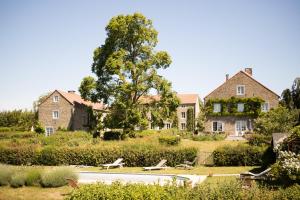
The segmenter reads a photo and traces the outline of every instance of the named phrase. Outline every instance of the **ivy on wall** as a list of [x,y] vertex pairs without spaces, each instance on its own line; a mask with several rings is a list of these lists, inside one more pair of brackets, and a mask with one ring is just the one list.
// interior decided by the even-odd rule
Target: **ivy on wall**
[[[232,97],[228,99],[210,99],[206,102],[205,106],[205,110],[208,116],[247,116],[256,117],[260,114],[261,110],[261,105],[265,101],[260,98],[256,97],[250,98],[240,98]],[[221,111],[219,112],[213,112],[215,103],[220,103],[221,107]],[[238,112],[237,107],[238,107],[238,103],[243,103],[244,105],[244,111],[242,112]]]
[[195,129],[195,122],[194,113],[194,109],[191,107],[190,106],[187,110],[187,130],[190,131],[194,131]]

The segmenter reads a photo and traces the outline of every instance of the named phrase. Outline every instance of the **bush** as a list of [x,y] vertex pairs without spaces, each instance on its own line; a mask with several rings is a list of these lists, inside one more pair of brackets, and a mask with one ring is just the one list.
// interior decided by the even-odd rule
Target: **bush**
[[0,133],[5,132],[10,132],[11,130],[11,128],[7,127],[0,127]]
[[25,185],[26,174],[22,173],[23,172],[19,172],[15,174],[11,177],[11,179],[10,183],[11,187],[18,188],[16,187],[21,187]]
[[248,139],[248,144],[250,145],[257,146],[270,145],[271,143],[272,137],[270,135],[254,134],[250,134],[246,136],[247,141]]
[[181,163],[185,160],[193,160],[197,155],[197,148],[172,148],[168,147],[168,148],[155,145],[139,145],[130,145],[115,147],[91,146],[90,148],[82,147],[56,147],[48,146],[40,150],[36,146],[11,148],[13,147],[0,148],[0,162],[17,165],[28,165],[29,163],[37,165],[85,165],[98,166],[101,164],[115,161],[119,157],[125,158],[124,159],[126,166],[148,166],[157,164],[157,162],[163,158],[168,159],[168,166],[174,166]]
[[122,132],[116,131],[106,131],[108,132],[104,132],[103,139],[106,140],[119,140],[124,139]]
[[76,180],[78,179],[77,173],[76,175],[71,169],[65,168],[58,168],[60,169],[55,169],[51,171],[43,173],[41,177],[41,185],[44,187],[58,187],[62,186],[67,185],[66,177],[71,179]]
[[45,130],[43,126],[38,122],[35,126],[34,131],[39,134],[41,134],[45,133]]
[[36,169],[32,169],[28,171],[26,175],[25,184],[27,186],[39,186],[41,181],[41,170]]
[[215,165],[220,166],[252,166],[261,165],[262,163],[262,157],[267,148],[263,147],[259,147],[247,145],[239,145],[237,146],[223,146],[216,149],[213,153],[213,160]]
[[11,181],[11,177],[14,172],[13,169],[12,169],[9,167],[5,165],[0,165],[0,186],[4,186],[9,185],[10,181]]
[[192,137],[191,139],[195,141],[220,141],[225,139],[226,137],[226,135],[224,134],[209,134],[205,135],[193,136]]
[[35,133],[29,132],[3,132],[1,133],[0,134],[0,139],[10,139],[25,138],[32,138],[36,137]]
[[181,140],[179,136],[160,136],[158,139],[160,144],[169,145],[178,145],[180,143],[180,139]]

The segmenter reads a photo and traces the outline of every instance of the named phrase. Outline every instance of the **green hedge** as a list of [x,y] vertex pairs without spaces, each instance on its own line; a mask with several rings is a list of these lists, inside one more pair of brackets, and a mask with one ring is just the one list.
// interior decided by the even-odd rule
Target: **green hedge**
[[193,188],[189,187],[177,187],[174,185],[158,186],[160,185],[128,184],[124,185],[118,182],[108,185],[101,183],[87,185],[83,185],[78,189],[73,191],[66,199],[69,200],[105,200],[109,199],[120,200],[126,199],[135,200],[173,200],[177,199],[184,200],[189,200],[193,199],[198,200],[219,200],[223,199],[230,200],[239,200],[243,199],[260,200],[262,199],[267,200],[291,199],[298,200],[300,199],[300,186],[296,185],[283,189],[275,190],[265,187],[259,187],[255,186],[246,190],[242,189],[241,183],[238,181],[225,181],[212,185],[203,183]]
[[270,136],[268,136],[260,134],[250,134],[245,136],[248,141],[248,144],[255,146],[257,146],[270,145],[271,143],[272,137]]
[[120,157],[124,158],[125,165],[130,167],[137,166],[147,166],[154,165],[162,159],[168,159],[167,165],[172,166],[181,163],[185,160],[193,160],[197,155],[197,148],[170,148],[148,145],[127,145],[129,146],[117,147],[93,147],[89,148],[83,147],[57,147],[49,146],[42,149],[39,149],[34,146],[26,146],[14,148],[12,147],[0,147],[0,162],[8,164],[19,165],[32,165],[30,164],[39,165],[83,165],[98,166],[105,163],[111,163]]
[[261,165],[262,163],[262,158],[267,148],[263,147],[252,146],[244,144],[243,145],[233,146],[223,146],[216,149],[213,153],[213,160],[215,165],[220,166],[252,166]]
[[169,145],[178,145],[180,143],[181,139],[179,136],[160,136],[158,139],[160,144]]

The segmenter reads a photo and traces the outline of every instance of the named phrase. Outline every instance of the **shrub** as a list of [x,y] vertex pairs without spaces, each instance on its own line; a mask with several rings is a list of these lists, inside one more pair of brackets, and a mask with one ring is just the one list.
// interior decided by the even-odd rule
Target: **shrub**
[[267,148],[263,147],[259,147],[247,145],[239,145],[237,146],[223,146],[216,149],[213,153],[213,160],[215,165],[220,166],[250,166],[261,165],[262,163],[262,157]]
[[11,187],[18,188],[16,187],[21,187],[25,185],[26,173],[25,175],[23,171],[23,173],[21,172],[17,172],[19,173],[15,173],[11,178],[11,179],[10,183]]
[[106,131],[108,132],[104,132],[103,139],[106,140],[119,140],[124,139],[122,135],[123,135],[122,132],[118,131]]
[[36,186],[40,185],[41,179],[41,170],[37,169],[31,169],[27,172],[25,182],[26,187],[27,186]]
[[34,131],[39,134],[41,134],[45,133],[45,130],[43,126],[38,122],[35,126]]
[[19,146],[21,145],[14,147],[1,147],[0,145],[0,163],[3,162],[1,163],[16,165],[31,165],[35,163],[38,156],[39,156],[39,152],[37,150],[35,146]]
[[296,184],[293,185],[285,189],[281,188],[278,193],[275,197],[274,199],[280,200],[284,199],[285,200],[300,200],[300,185]]
[[58,187],[63,186],[67,184],[66,178],[70,178],[76,180],[78,179],[78,177],[71,169],[67,168],[60,168],[58,169],[54,169],[54,170],[43,173],[41,177],[41,185],[44,187]]
[[254,134],[248,134],[246,137],[247,140],[249,145],[258,146],[268,145],[271,144],[271,139],[272,139],[270,135]]
[[181,139],[180,138],[179,136],[160,136],[158,139],[160,144],[171,145],[177,145],[179,144]]
[[14,173],[13,169],[5,165],[0,165],[0,186],[10,185],[9,184],[11,179],[12,174]]
[[7,127],[0,127],[0,133],[5,132],[10,132],[11,130],[11,128]]
[[220,141],[225,139],[226,137],[226,135],[224,134],[209,134],[205,135],[193,136],[192,137],[191,139],[195,141]]

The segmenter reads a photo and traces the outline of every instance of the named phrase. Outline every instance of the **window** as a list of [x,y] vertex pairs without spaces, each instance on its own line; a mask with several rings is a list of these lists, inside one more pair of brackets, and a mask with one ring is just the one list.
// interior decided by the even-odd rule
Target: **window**
[[169,123],[166,124],[166,129],[170,129],[171,128],[171,124]]
[[216,113],[221,112],[221,104],[219,103],[214,103],[214,105],[213,112]]
[[238,103],[237,106],[237,111],[240,112],[244,112],[244,103]]
[[239,135],[243,135],[244,133],[245,130],[246,132],[247,128],[247,121],[236,121],[236,134]]
[[223,123],[218,121],[214,121],[213,123],[212,121],[212,131],[215,132],[219,132],[223,131]]
[[185,112],[181,112],[181,118],[186,118],[186,113]]
[[237,90],[236,91],[237,95],[245,95],[245,86],[243,85],[237,85]]
[[186,128],[186,124],[185,123],[181,123],[181,130],[185,130]]
[[181,105],[182,108],[185,108],[187,106],[185,105]]
[[52,114],[53,119],[59,119],[59,112],[57,111],[53,111]]
[[59,96],[53,96],[53,102],[58,102],[59,100]]
[[270,103],[266,102],[262,104],[262,109],[261,107],[262,111],[263,112],[268,112],[269,110],[269,104]]
[[51,136],[49,135],[53,134],[54,130],[53,132],[53,127],[46,127],[46,136]]

